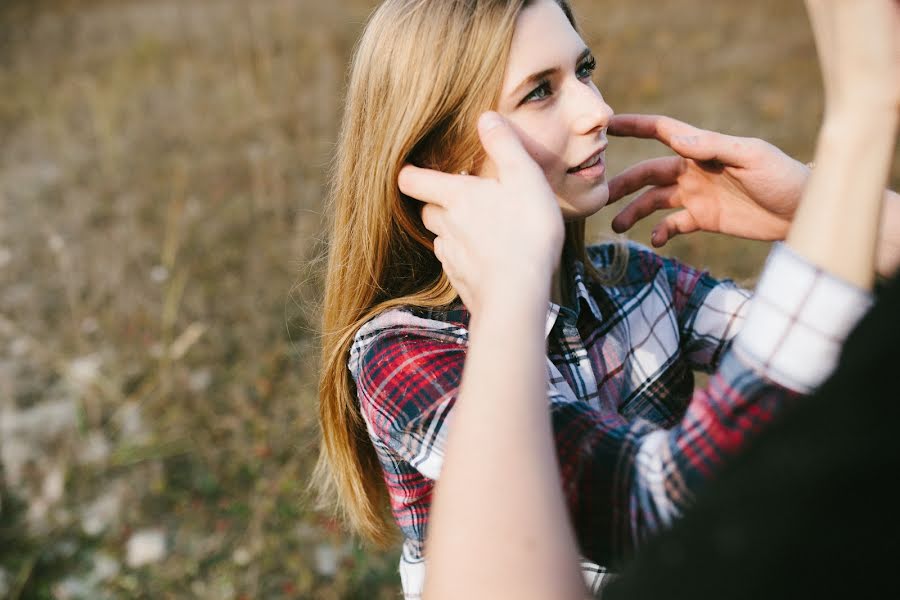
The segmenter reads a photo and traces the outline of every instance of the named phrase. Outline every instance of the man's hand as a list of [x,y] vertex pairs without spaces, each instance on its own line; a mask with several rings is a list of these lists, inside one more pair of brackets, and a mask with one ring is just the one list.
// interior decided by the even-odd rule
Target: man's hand
[[810,171],[806,166],[788,156],[776,147],[760,139],[735,137],[700,129],[666,116],[623,114],[612,117],[608,131],[612,135],[658,140],[676,152],[679,156],[651,159],[630,167],[610,181],[610,204],[646,186],[652,186],[629,203],[612,221],[613,229],[618,232],[627,231],[638,221],[659,210],[675,208],[682,209],[665,217],[654,229],[650,241],[658,248],[677,235],[699,231],[718,232],[745,238],[771,241],[785,239]]

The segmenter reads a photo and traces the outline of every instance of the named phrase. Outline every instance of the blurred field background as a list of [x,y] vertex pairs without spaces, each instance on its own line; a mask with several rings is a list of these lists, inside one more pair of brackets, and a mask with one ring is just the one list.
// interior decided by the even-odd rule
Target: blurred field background
[[[0,480],[0,598],[86,598],[397,598],[396,552],[364,548],[311,506],[304,491],[316,451],[315,403],[317,295],[321,279],[313,259],[322,251],[324,178],[340,115],[346,64],[373,0],[1,0],[0,5]],[[810,160],[822,104],[814,51],[801,0],[574,1],[586,38],[598,57],[597,83],[617,111],[667,113],[705,127],[766,138],[803,161]],[[699,234],[673,241],[666,252],[752,285],[768,245]],[[664,153],[656,143],[613,140],[609,153],[612,173],[640,158]],[[615,210],[607,209],[590,222],[593,235],[603,235]],[[629,234],[646,244],[649,224]]]

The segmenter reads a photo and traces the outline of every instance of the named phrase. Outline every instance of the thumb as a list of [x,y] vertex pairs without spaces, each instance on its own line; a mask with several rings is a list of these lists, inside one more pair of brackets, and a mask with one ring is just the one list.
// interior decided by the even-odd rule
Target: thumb
[[506,120],[496,112],[489,111],[481,115],[478,124],[478,130],[482,144],[487,154],[496,166],[499,180],[503,181],[540,171],[538,166],[525,149],[516,133]]
[[730,166],[743,166],[749,161],[751,149],[748,139],[730,136],[713,132],[705,131],[690,135],[676,135],[671,137],[670,147],[683,157],[699,161],[708,161],[715,160]]

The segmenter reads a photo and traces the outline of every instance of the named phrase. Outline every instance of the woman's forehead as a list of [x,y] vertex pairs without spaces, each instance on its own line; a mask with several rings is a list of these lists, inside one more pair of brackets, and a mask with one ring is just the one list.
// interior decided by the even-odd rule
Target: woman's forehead
[[538,0],[524,9],[519,15],[516,24],[504,77],[502,97],[506,97],[531,75],[538,72],[555,68],[570,68],[585,48],[585,44],[558,4],[552,0]]

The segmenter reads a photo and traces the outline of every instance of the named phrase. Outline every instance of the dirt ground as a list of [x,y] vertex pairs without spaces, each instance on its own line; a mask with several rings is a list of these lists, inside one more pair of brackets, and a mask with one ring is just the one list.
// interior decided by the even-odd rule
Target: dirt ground
[[[299,0],[4,0],[0,10],[0,598],[393,598],[399,593],[395,550],[366,549],[311,505],[304,490],[315,455],[316,309],[323,224],[324,179],[340,114],[348,55],[374,2]],[[598,57],[597,83],[618,112],[661,112],[710,128],[767,139],[803,161],[810,160],[822,104],[814,51],[801,0],[574,1],[586,39]],[[703,234],[676,239],[665,252],[752,286],[768,245]],[[653,142],[613,140],[609,153],[612,173],[663,150]],[[615,209],[606,209],[589,223],[592,236],[605,236]],[[647,244],[650,225],[641,225],[629,236]]]

